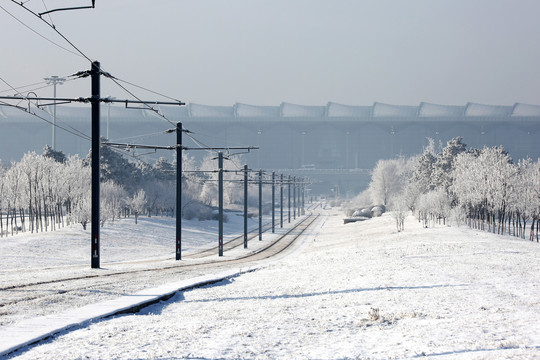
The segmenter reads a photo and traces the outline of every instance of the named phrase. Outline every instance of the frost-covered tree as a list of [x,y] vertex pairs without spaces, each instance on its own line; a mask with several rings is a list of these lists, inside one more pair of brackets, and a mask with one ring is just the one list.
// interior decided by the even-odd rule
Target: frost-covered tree
[[[530,231],[530,240],[532,241],[534,238],[534,234],[536,234],[536,241],[539,242],[540,240],[539,234],[540,230],[540,158],[531,166],[531,170],[529,175],[532,192],[531,197],[533,203],[531,206],[531,215],[532,219]],[[536,230],[534,231],[535,222],[536,224]]]
[[449,198],[443,188],[438,190],[434,190],[424,194],[420,195],[417,205],[417,215],[419,219],[423,224],[424,227],[428,227],[436,222],[445,224],[448,217],[449,217],[451,208]]
[[455,166],[453,173],[453,183],[450,190],[457,196],[460,205],[466,208],[469,215],[469,225],[479,228],[483,228],[483,221],[486,217],[487,196],[486,176],[480,163],[477,155],[472,153],[461,153],[456,157]]
[[121,210],[125,203],[126,195],[127,195],[123,187],[110,180],[109,180],[102,183],[100,187],[100,221],[102,228],[107,220],[109,220],[113,223],[118,215],[120,214]]
[[67,160],[66,156],[62,151],[58,151],[53,149],[48,145],[46,145],[43,151],[43,152],[42,156],[46,158],[51,158],[55,160],[56,162],[63,163]]
[[512,160],[502,147],[486,147],[477,154],[463,153],[457,156],[455,162],[455,168],[452,175],[454,179],[451,189],[457,197],[459,202],[468,208],[470,218],[474,221],[474,225],[483,229],[486,223],[491,231],[500,233],[504,232],[505,227],[504,222],[508,214],[509,205],[518,180],[517,176],[518,171]]
[[135,224],[137,224],[138,217],[142,212],[143,214],[147,201],[146,195],[143,189],[141,189],[134,195],[127,200],[127,205],[131,211],[134,215],[135,219]]
[[[100,172],[101,180],[104,182],[111,180],[118,184],[121,184],[130,194],[133,193],[139,189],[142,181],[142,176],[140,168],[133,162],[128,161],[119,151],[103,144],[102,141],[100,148]],[[84,162],[89,166],[91,165],[91,148]]]
[[85,162],[77,156],[73,156],[68,158],[64,166],[63,176],[66,180],[64,187],[64,204],[66,209],[68,224],[73,223],[80,223],[86,230],[86,224],[90,221],[91,215],[91,167],[85,166]]
[[428,137],[428,145],[424,149],[423,153],[419,156],[411,178],[411,182],[415,184],[415,188],[419,190],[421,193],[425,193],[434,189],[432,182],[434,170],[434,167],[437,160],[435,148],[434,140]]
[[431,176],[432,189],[442,189],[447,191],[453,180],[452,178],[452,174],[454,167],[454,163],[457,155],[466,151],[466,145],[461,137],[455,137],[447,142],[447,144],[443,149],[441,153],[437,155],[435,163],[433,165],[433,170]]
[[5,197],[5,170],[2,164],[1,159],[0,161],[0,237],[3,237],[4,233],[3,224],[3,216]]
[[386,206],[392,205],[392,199],[400,194],[401,191],[405,182],[404,174],[406,173],[406,161],[402,157],[397,159],[383,160],[379,160],[372,172],[371,180],[369,188],[371,194],[372,202],[376,204],[382,204]]
[[41,171],[43,157],[33,152],[25,154],[19,163],[13,164],[11,169],[20,171],[21,175],[24,180],[22,180],[23,187],[21,189],[20,194],[24,196],[22,198],[28,205],[29,224],[31,232],[43,230],[43,225],[42,218],[43,208],[40,183],[43,175]]
[[398,232],[400,232],[404,230],[404,226],[406,217],[409,211],[408,206],[404,197],[403,196],[399,196],[394,202],[393,210],[392,211],[392,215],[396,222],[396,227]]
[[506,151],[501,147],[489,148],[485,147],[478,158],[480,164],[484,166],[486,176],[485,181],[487,188],[487,204],[492,213],[492,218],[493,230],[495,233],[495,220],[497,220],[497,225],[496,229],[497,233],[503,233],[510,198],[513,191],[514,191],[517,172],[512,160]]
[[78,195],[74,202],[72,203],[71,210],[68,216],[71,222],[76,223],[80,223],[85,231],[87,229],[87,225],[91,220],[91,194],[90,187]]
[[[152,167],[153,173],[153,178],[160,180],[165,180],[176,181],[176,165],[171,163],[166,158],[161,157],[154,163]],[[184,164],[182,163],[183,167],[184,169]]]

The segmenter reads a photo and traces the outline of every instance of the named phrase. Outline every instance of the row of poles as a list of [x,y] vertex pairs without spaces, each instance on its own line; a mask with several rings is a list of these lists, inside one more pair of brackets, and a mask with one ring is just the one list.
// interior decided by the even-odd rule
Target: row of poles
[[[83,71],[77,74],[82,77],[91,76],[91,98],[70,98],[54,99],[43,97],[33,97],[35,101],[50,100],[68,102],[82,102],[91,104],[91,252],[91,268],[100,268],[100,148],[101,144],[100,133],[100,103],[125,103],[127,109],[129,104],[142,104],[153,110],[150,105],[186,105],[180,101],[171,102],[132,100],[118,100],[110,97],[101,99],[100,86],[100,79],[101,75],[111,76],[102,72],[99,61],[93,61],[89,71]],[[182,150],[223,150],[240,149],[245,150],[258,149],[258,147],[199,148],[192,148],[184,147],[182,143],[182,132],[189,132],[182,128],[182,123],[176,123],[177,142],[176,146],[168,147],[137,145],[142,148],[162,149],[171,150],[176,149],[177,161],[176,208],[176,259],[180,261],[182,252],[181,239],[182,180]],[[276,174],[272,172],[272,232],[275,232],[275,187],[278,183],[280,187],[280,226],[283,227],[283,186],[288,184],[288,221],[291,222],[291,184],[293,192],[293,218],[300,214],[300,209],[304,214],[304,192],[306,183],[304,179],[288,176],[286,178],[282,175],[276,180]],[[219,189],[218,193],[219,213],[219,256],[223,256],[223,172],[223,152],[219,151],[218,155]],[[248,169],[246,164],[244,168],[244,247],[247,247],[247,195],[248,173],[254,171]],[[263,171],[258,169],[259,197],[259,239],[262,240],[262,197]],[[21,100],[29,100],[25,96],[0,96],[0,99]],[[111,146],[126,146],[138,147],[131,144],[119,144],[107,143]],[[297,195],[297,188],[301,189]],[[301,200],[297,199],[301,193]]]
[[[261,170],[252,170],[245,164],[243,170],[224,170],[224,152],[218,151],[218,170],[208,172],[218,172],[218,255],[223,257],[223,243],[224,203],[224,181],[243,182],[244,198],[243,210],[244,226],[244,248],[248,248],[248,184],[258,184],[258,226],[259,240],[262,240],[263,227],[262,223],[263,207],[263,185],[271,185],[272,191],[271,211],[272,215],[271,228],[273,234],[275,232],[276,222],[276,187],[279,186],[280,227],[283,227],[284,217],[284,187],[287,187],[287,218],[288,222],[305,213],[305,188],[308,183],[306,179],[293,176],[280,174],[277,178],[275,172],[271,172],[271,179],[267,179],[269,174]],[[145,148],[176,149],[176,155],[176,260],[182,260],[182,201],[183,155],[183,150],[211,150],[252,149],[256,147],[238,148],[213,148],[203,147],[191,148],[183,146],[182,137],[183,133],[188,131],[183,129],[182,122],[178,122],[176,128],[167,132],[176,132],[177,136],[176,146],[163,147],[144,145],[112,143],[107,141],[106,145],[122,147],[128,145],[133,148]],[[237,173],[243,173],[243,180],[224,180],[225,172]],[[95,246],[93,249],[95,258],[96,252]],[[255,176],[250,178],[249,174],[255,174]]]
[[[288,189],[287,211],[288,223],[291,223],[291,215],[294,220],[298,216],[305,214],[305,187],[307,184],[304,179],[298,179],[289,175],[285,179],[283,173],[277,179],[274,171],[271,175],[271,180],[263,179],[263,170],[256,171],[248,169],[248,165],[244,165],[243,173],[244,177],[243,181],[244,191],[244,207],[243,211],[244,229],[243,237],[244,243],[244,248],[248,248],[248,193],[249,173],[256,173],[257,179],[250,182],[258,184],[258,237],[260,241],[262,240],[263,226],[263,185],[268,184],[272,186],[271,215],[271,231],[275,234],[276,222],[276,186],[279,186],[280,227],[283,228],[284,218],[284,198],[283,194],[284,186]],[[223,168],[223,153],[219,151],[218,156],[218,223],[218,255],[223,257],[223,174],[225,171]],[[177,260],[181,259],[181,254],[177,254]],[[292,204],[291,201],[291,187],[292,189]],[[293,210],[291,213],[291,204]]]
[[[91,230],[92,242],[91,268],[100,268],[99,204],[100,166],[99,167],[100,132],[99,105],[101,101],[110,102],[125,102],[109,98],[101,99],[100,94],[100,65],[97,61],[92,64],[90,74],[92,81],[92,95],[90,101],[92,108],[92,222]],[[176,260],[182,260],[182,151],[187,150],[220,150],[241,149],[245,150],[258,149],[257,147],[201,148],[203,147],[191,148],[183,146],[182,139],[183,132],[187,132],[180,122],[176,124],[177,144],[173,147],[165,147],[151,146],[155,149],[176,149],[176,171],[177,175],[176,188]],[[303,215],[305,213],[304,206],[305,180],[300,181],[295,177],[287,176],[286,180],[282,173],[279,180],[280,190],[280,226],[283,227],[283,186],[288,185],[288,222],[291,222],[291,186],[293,191],[293,218],[300,214],[300,208]],[[223,152],[219,151],[218,157],[218,255],[223,257],[223,172]],[[244,165],[244,247],[247,248],[248,226],[247,228],[248,210],[247,202],[248,198],[248,173],[253,172]],[[262,240],[262,198],[263,170],[258,170],[259,194],[259,240]],[[275,187],[277,183],[275,173],[272,173],[272,232],[275,232]],[[149,102],[153,104],[178,105],[186,105],[184,103]],[[297,191],[298,187],[302,190]]]
[[[288,209],[287,215],[289,224],[291,221],[291,214],[294,220],[298,216],[305,214],[305,187],[307,183],[305,179],[298,179],[294,176],[289,175],[285,177],[282,173],[277,179],[275,172],[271,172],[271,180],[263,179],[263,175],[267,175],[261,170],[250,170],[246,164],[242,170],[234,170],[232,171],[224,169],[224,155],[222,151],[218,151],[218,165],[218,255],[223,257],[223,244],[224,202],[223,198],[224,188],[224,172],[243,172],[243,179],[244,201],[243,206],[244,248],[248,248],[248,183],[258,183],[258,226],[259,240],[262,240],[263,224],[262,226],[263,204],[263,184],[269,184],[272,186],[271,217],[271,229],[273,234],[275,232],[276,218],[275,210],[276,206],[276,186],[279,185],[280,193],[280,227],[283,227],[284,212],[283,195],[283,189],[286,184],[288,195],[287,205]],[[191,150],[182,145],[182,135],[184,131],[180,121],[176,128],[177,137],[176,154],[177,158],[176,209],[176,260],[182,260],[182,225],[181,221],[182,197],[182,150]],[[255,172],[257,176],[257,180],[250,179],[249,174]],[[292,189],[292,204],[291,201],[291,187]],[[205,148],[194,148],[197,149],[207,149]],[[291,204],[293,210],[291,213]]]

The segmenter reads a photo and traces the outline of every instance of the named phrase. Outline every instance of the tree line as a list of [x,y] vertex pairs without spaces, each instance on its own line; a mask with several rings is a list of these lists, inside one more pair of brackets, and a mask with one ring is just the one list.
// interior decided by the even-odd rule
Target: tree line
[[501,234],[508,234],[538,242],[540,229],[540,160],[523,159],[515,162],[503,147],[485,147],[481,149],[468,148],[461,137],[456,137],[447,142],[446,146],[439,145],[439,152],[432,138],[421,154],[407,158],[401,157],[395,159],[379,160],[372,172],[371,182],[368,189],[356,198],[353,203],[371,202],[384,204],[392,210],[399,229],[407,212],[412,211],[415,216],[427,227],[434,223],[446,223],[450,218],[458,223],[465,222],[471,227]]
[[[67,156],[46,146],[42,155],[34,152],[26,153],[20,161],[5,165],[0,162],[0,237],[28,231],[33,232],[51,231],[74,224],[80,224],[85,230],[91,218],[91,152],[84,159],[77,156]],[[174,216],[176,212],[176,163],[161,158],[152,164],[130,160],[113,149],[102,145],[100,152],[101,164],[100,223],[103,227],[107,221],[112,223],[121,217],[135,216],[135,222],[140,215],[165,215]],[[213,207],[217,205],[217,161],[211,154],[198,163],[184,153],[183,167],[186,171],[182,177],[183,189],[183,207],[180,212],[185,219],[198,218],[202,220],[214,217]],[[224,198],[225,204],[239,204],[243,202],[243,190],[240,185],[233,182],[225,182]],[[237,170],[233,162],[225,162],[225,170]],[[228,181],[236,176],[234,172],[226,172],[223,177]],[[257,201],[251,195],[249,203]]]

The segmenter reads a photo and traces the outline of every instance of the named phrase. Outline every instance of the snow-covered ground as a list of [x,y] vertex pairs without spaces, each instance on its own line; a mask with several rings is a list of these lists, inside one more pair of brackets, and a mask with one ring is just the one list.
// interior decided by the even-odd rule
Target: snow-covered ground
[[[0,271],[16,271],[54,266],[77,265],[90,266],[91,255],[90,236],[90,224],[85,231],[80,224],[74,224],[55,231],[33,233],[27,232],[0,238]],[[107,222],[105,226],[100,229],[101,261],[104,264],[141,259],[158,258],[175,258],[175,219],[170,217],[162,217],[158,216],[150,217],[140,216],[136,225],[133,217],[118,220],[113,223]],[[218,221],[208,221],[188,220],[182,219],[182,243],[183,251],[187,252],[217,244]],[[231,212],[227,214],[229,221],[224,224],[224,241],[237,236],[243,232],[243,217],[241,212]],[[248,218],[248,227],[253,231],[258,225],[258,218]]]
[[365,358],[375,359],[427,357],[441,359],[498,359],[503,358],[540,359],[540,247],[537,243],[481,232],[464,227],[439,227],[424,229],[411,217],[407,219],[404,232],[396,233],[393,218],[388,214],[368,221],[344,224],[340,210],[332,210],[317,235],[304,238],[304,246],[291,256],[266,264],[262,269],[216,284],[179,293],[168,301],[148,307],[139,313],[99,321],[87,327],[65,333],[13,357],[23,359],[48,359],[67,358],[134,359],[177,358],[199,359],[278,358],[322,359]]

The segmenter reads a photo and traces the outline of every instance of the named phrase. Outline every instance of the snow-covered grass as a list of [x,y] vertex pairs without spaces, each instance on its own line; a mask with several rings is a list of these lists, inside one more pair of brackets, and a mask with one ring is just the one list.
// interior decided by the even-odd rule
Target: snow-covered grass
[[168,301],[151,306],[136,314],[115,317],[54,338],[21,354],[19,359],[60,358],[138,359],[169,358],[212,359],[277,359],[412,358],[463,359],[540,358],[540,247],[535,243],[473,230],[465,227],[437,227],[425,229],[411,217],[407,218],[404,232],[396,233],[393,217],[389,214],[368,221],[344,224],[340,212],[332,210],[317,235],[306,238],[303,248],[291,256],[269,263],[262,269],[217,284],[179,293]]
[[[23,268],[41,269],[45,267],[71,265],[90,265],[91,252],[90,235],[90,225],[85,231],[79,223],[55,231],[32,233],[26,232],[0,239],[0,271],[19,271]],[[107,222],[105,226],[100,229],[101,262],[105,264],[131,260],[155,258],[175,258],[175,218],[155,216],[151,218],[140,216],[136,225],[134,218],[126,218],[118,220],[113,223]],[[187,252],[217,244],[218,221],[208,221],[188,220],[182,219],[182,243],[183,251]],[[243,218],[241,213],[228,213],[229,222],[224,223],[224,241],[237,236],[243,232]],[[249,218],[248,226],[252,231],[258,224],[258,218]]]

